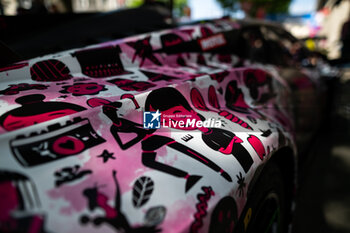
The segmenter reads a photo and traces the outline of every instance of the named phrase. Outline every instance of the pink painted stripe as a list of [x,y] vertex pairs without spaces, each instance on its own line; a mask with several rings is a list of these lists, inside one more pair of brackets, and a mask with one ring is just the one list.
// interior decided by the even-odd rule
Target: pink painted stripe
[[194,151],[187,150],[188,152],[194,155],[206,163],[210,163],[208,161],[203,158],[199,155],[193,152]]
[[170,145],[174,143],[176,143],[176,141],[172,141],[165,144],[166,145]]

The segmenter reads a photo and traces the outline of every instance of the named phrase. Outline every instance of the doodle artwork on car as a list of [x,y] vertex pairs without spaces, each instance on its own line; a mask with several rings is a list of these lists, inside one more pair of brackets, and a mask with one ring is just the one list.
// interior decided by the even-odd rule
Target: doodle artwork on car
[[93,212],[95,209],[99,209],[104,212],[104,215],[91,217],[84,215],[81,218],[81,223],[86,224],[90,222],[96,226],[103,224],[107,224],[114,228],[117,231],[132,233],[143,233],[141,232],[154,233],[162,231],[155,225],[150,226],[134,227],[130,226],[129,222],[124,214],[121,210],[121,192],[116,175],[117,171],[113,171],[113,179],[116,191],[115,192],[114,206],[110,205],[108,196],[98,189],[102,188],[95,186],[95,187],[84,189],[83,194],[88,202],[88,209]]
[[202,189],[204,193],[199,193],[197,196],[198,203],[196,205],[197,212],[194,215],[194,221],[191,225],[190,230],[191,233],[198,233],[200,229],[203,225],[203,218],[207,215],[208,203],[211,197],[215,195],[215,194],[211,187],[209,186],[210,187],[203,186]]
[[15,130],[43,122],[61,117],[79,112],[85,110],[85,108],[75,104],[60,102],[44,102],[45,96],[41,94],[34,94],[30,95],[22,96],[16,99],[16,103],[21,104],[22,106],[9,111],[4,114],[0,117],[0,125],[7,131],[11,131]]
[[238,87],[237,81],[234,80],[234,81],[229,82],[226,89],[225,96],[226,106],[230,109],[234,111],[245,113],[249,113],[249,105],[245,102],[243,93],[241,89],[239,88]]
[[142,67],[144,64],[146,60],[146,59],[150,61],[156,65],[162,65],[158,58],[154,55],[152,45],[151,47],[150,41],[151,37],[150,36],[145,38],[144,39],[133,42],[127,42],[126,44],[135,49],[134,55],[133,55],[132,59],[132,63],[134,63],[136,58],[136,57],[140,57],[141,61],[139,66]]
[[103,154],[101,154],[96,157],[101,158],[103,159],[103,163],[107,163],[109,160],[110,159],[114,160],[116,159],[113,155],[115,154],[113,153],[112,153],[105,149],[102,153]]
[[[218,128],[213,128],[207,129],[204,128],[200,129],[202,132],[202,138],[206,145],[212,149],[220,152],[224,154],[232,154],[238,161],[246,173],[248,172],[253,163],[253,160],[248,152],[245,147],[240,144],[244,141],[243,140],[230,131],[224,129]],[[218,114],[247,129],[252,129],[247,123],[232,114],[225,111],[219,111],[220,108],[215,91],[211,86],[208,93],[209,95],[209,102],[213,108],[217,108],[217,110],[212,110],[207,107],[201,94],[195,87],[191,91],[191,97],[193,105],[198,109],[204,111],[208,111],[217,112]]]
[[248,141],[254,149],[260,159],[263,160],[263,159],[266,155],[266,152],[263,144],[259,138],[253,135],[249,135],[248,139],[247,139]]
[[152,179],[150,177],[142,176],[135,181],[133,188],[133,205],[137,208],[139,208],[145,204],[150,198],[154,189],[154,183]]
[[184,39],[177,35],[178,34],[171,33],[167,33],[169,34],[161,35],[160,38],[162,45],[163,48],[174,46],[178,45],[184,42]]
[[22,165],[26,167],[34,166],[65,158],[70,156],[77,155],[86,150],[106,141],[96,133],[92,127],[88,119],[75,118],[73,121],[69,121],[63,126],[56,124],[48,127],[49,132],[41,132],[41,134],[31,135],[29,137],[23,136],[18,137],[10,141],[10,146],[13,154],[18,161]]
[[43,90],[47,89],[48,86],[39,84],[34,84],[20,83],[18,84],[12,84],[6,89],[0,91],[0,94],[7,95],[15,95],[21,92],[21,91],[32,90]]
[[13,70],[20,69],[29,65],[29,63],[28,62],[24,62],[22,63],[18,63],[5,66],[1,66],[0,68],[0,72],[9,71]]
[[[185,192],[191,189],[201,178],[201,176],[191,174],[178,168],[173,167],[162,163],[156,160],[157,155],[156,151],[165,146],[180,152],[198,161],[218,173],[229,182],[233,182],[228,173],[216,164],[198,152],[178,142],[171,138],[161,135],[154,134],[156,130],[154,129],[144,129],[143,125],[118,117],[116,109],[121,106],[121,103],[116,103],[113,105],[104,105],[104,114],[112,120],[111,132],[121,149],[126,150],[140,141],[141,141],[142,151],[142,163],[146,166],[179,178],[186,179]],[[194,112],[189,105],[187,101],[180,92],[173,88],[160,88],[150,93],[146,100],[145,107],[145,111],[151,111],[158,109],[165,115],[172,113],[174,109],[181,110],[183,114],[189,113],[191,114]],[[119,135],[121,133],[134,133],[137,135],[128,141],[123,143]],[[199,119],[198,115],[194,113],[195,120]],[[197,128],[180,128],[183,129],[193,130]],[[179,119],[170,119],[176,121]],[[164,98],[165,95],[169,98]]]
[[94,82],[89,82],[91,83],[74,83],[73,85],[63,86],[61,87],[64,89],[59,92],[62,93],[69,93],[73,95],[73,96],[92,95],[96,95],[100,93],[102,91],[106,91],[107,89],[102,85],[98,84]]
[[79,180],[86,176],[87,175],[92,174],[92,170],[82,169],[81,170],[79,165],[76,165],[72,167],[65,167],[55,172],[54,175],[56,177],[55,186],[58,187],[66,183],[73,182],[71,181]]
[[144,91],[148,89],[157,86],[154,84],[149,82],[141,81],[135,81],[126,79],[116,78],[118,79],[114,79],[107,81],[109,82],[113,84],[114,84],[120,88],[125,91]]
[[133,103],[135,105],[135,109],[139,109],[140,107],[140,106],[135,98],[135,96],[131,94],[124,94],[119,98],[122,99],[130,99]]
[[244,195],[245,191],[246,183],[245,184],[245,179],[242,174],[243,173],[239,172],[239,175],[236,175],[238,186],[239,184],[238,188],[237,193],[238,191],[239,197],[242,197]]
[[163,75],[165,74],[151,72],[149,71],[141,70],[142,73],[146,75],[149,80],[149,81],[153,82],[162,81],[166,81],[168,82],[179,79],[180,78],[170,76],[168,75]]
[[[266,72],[262,70],[256,69],[249,69],[244,71],[243,76],[244,74],[244,82],[247,87],[248,87],[250,95],[255,101],[256,104],[263,104],[265,103],[272,98],[274,98],[276,95],[273,88],[272,83],[272,77]],[[266,87],[268,91],[261,91],[261,94],[259,90],[262,87]]]
[[0,170],[0,192],[1,196],[0,201],[1,210],[0,219],[0,232],[5,232],[40,233],[46,232],[44,228],[45,219],[44,214],[39,212],[41,205],[36,187],[27,176],[19,173],[6,170]]
[[76,57],[82,69],[82,73],[89,77],[96,78],[103,78],[120,75],[128,74],[132,73],[126,70],[125,70],[123,65],[120,59],[121,50],[119,46],[114,47],[110,46],[108,47],[103,47],[83,50],[77,51],[72,54],[73,57]]
[[46,60],[38,62],[31,66],[30,71],[32,80],[38,81],[41,82],[54,82],[68,80],[72,78],[72,76],[69,69],[65,64],[58,60],[54,59],[48,59],[50,60]]

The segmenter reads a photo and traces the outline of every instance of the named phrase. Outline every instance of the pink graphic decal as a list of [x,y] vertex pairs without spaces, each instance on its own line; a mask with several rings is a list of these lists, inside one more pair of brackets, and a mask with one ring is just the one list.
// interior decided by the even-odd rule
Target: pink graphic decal
[[245,102],[243,93],[241,89],[239,87],[238,89],[237,81],[230,81],[227,86],[225,95],[226,105],[228,108],[238,112],[247,113],[249,113],[249,105]]
[[20,63],[9,65],[11,66],[0,67],[0,72],[8,71],[22,68],[29,65],[26,61],[25,63]]
[[203,225],[203,219],[207,214],[208,203],[211,197],[215,195],[215,194],[211,187],[205,187],[205,186],[201,188],[204,192],[197,195],[197,198],[199,202],[196,206],[197,211],[194,215],[194,217],[195,219],[190,228],[190,232],[193,233],[197,233]]
[[102,85],[92,82],[88,83],[76,83],[72,85],[61,87],[65,90],[61,90],[60,93],[70,93],[74,95],[74,96],[91,95],[96,95],[100,93],[102,91],[106,91],[107,89]]
[[191,98],[192,102],[195,107],[196,108],[203,111],[210,111],[210,109],[208,109],[201,94],[198,89],[194,88],[191,91]]
[[52,145],[53,149],[54,152],[61,155],[72,155],[77,154],[84,150],[85,148],[85,146],[83,142],[79,139],[72,136],[63,136],[54,141]]
[[33,183],[25,176],[21,174],[4,170],[0,170],[0,204],[1,208],[0,215],[0,232],[7,233],[17,232],[26,233],[45,233],[44,224],[44,216],[37,213],[33,213],[32,210],[40,208],[40,202],[36,188]]
[[134,81],[126,79],[121,79],[119,78],[107,81],[116,85],[123,90],[128,91],[144,91],[148,89],[156,86],[155,84],[147,82],[141,81]]
[[94,108],[95,107],[101,106],[111,103],[109,100],[101,98],[92,98],[88,100],[87,103],[90,107]]
[[0,222],[4,222],[10,218],[10,215],[13,210],[17,209],[20,204],[19,202],[19,198],[17,194],[16,188],[12,182],[8,181],[4,182],[0,182],[0,192],[1,193],[0,204],[2,211],[0,211]]
[[36,63],[30,68],[31,78],[36,81],[49,82],[53,82],[67,80],[71,79],[72,77],[69,69],[65,64],[58,60],[52,59],[47,60],[41,61]]
[[218,113],[219,115],[224,117],[232,122],[233,122],[243,127],[244,128],[251,130],[253,130],[253,128],[246,122],[240,119],[240,118],[233,114],[224,110]]
[[208,96],[209,104],[215,108],[218,109],[220,109],[220,105],[217,98],[216,92],[214,86],[210,86],[208,92]]
[[141,108],[140,107],[134,96],[135,95],[129,94],[123,94],[121,97],[121,99],[127,99],[125,98],[132,100],[133,104],[135,105],[135,109]]
[[8,86],[11,86],[6,89],[0,91],[0,94],[7,95],[15,95],[22,91],[31,90],[35,89],[38,90],[43,90],[47,89],[48,86],[39,84],[33,84],[21,83],[17,84],[12,84]]
[[5,130],[10,131],[25,127],[42,122],[54,119],[68,115],[81,111],[86,109],[75,104],[60,102],[43,102],[46,96],[39,94],[34,94],[20,97],[16,99],[16,102],[22,105],[22,107],[16,108],[4,114],[0,118],[0,124]]
[[[251,130],[253,130],[251,126],[250,125],[233,114],[226,111],[220,111],[220,109],[216,110],[212,110],[207,107],[203,98],[200,92],[195,88],[194,87],[191,91],[191,99],[194,106],[198,109],[204,111],[210,111],[215,112],[229,120],[233,122],[238,124],[244,128]],[[219,103],[217,99],[216,93],[214,87],[210,87],[208,92],[209,100],[210,104],[214,106],[220,107],[218,103]]]
[[254,149],[258,155],[261,160],[263,160],[264,156],[266,156],[265,148],[264,147],[261,141],[260,140],[260,139],[253,135],[249,135],[248,140],[248,141]]

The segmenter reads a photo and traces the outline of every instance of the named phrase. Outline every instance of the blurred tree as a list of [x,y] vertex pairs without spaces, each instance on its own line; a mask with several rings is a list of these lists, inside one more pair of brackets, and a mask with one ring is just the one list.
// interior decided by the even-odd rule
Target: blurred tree
[[[174,3],[173,9],[174,11],[176,16],[183,16],[183,12],[184,8],[188,5],[187,2],[187,0],[173,0],[173,5]],[[138,7],[144,4],[145,0],[127,0],[126,2],[126,6],[129,7]],[[170,1],[168,0],[159,0],[153,2],[159,2],[164,4],[165,5],[169,5]]]
[[217,0],[223,8],[224,9],[226,13],[234,11],[237,9],[237,5],[240,4],[240,8],[248,15],[252,17],[254,17],[261,18],[265,16],[265,14],[276,13],[287,13],[291,0]]

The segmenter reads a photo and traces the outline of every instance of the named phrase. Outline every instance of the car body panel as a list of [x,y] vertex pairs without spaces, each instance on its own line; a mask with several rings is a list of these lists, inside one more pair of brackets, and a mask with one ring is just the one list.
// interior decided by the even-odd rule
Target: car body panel
[[[222,20],[216,22],[147,34],[85,48],[63,52],[33,59],[17,64],[10,68],[3,68],[1,73],[0,120],[1,171],[21,174],[34,183],[41,203],[40,209],[45,216],[44,230],[48,231],[67,232],[158,232],[207,232],[211,224],[218,224],[218,213],[229,206],[232,210],[232,220],[237,221],[246,204],[248,187],[253,179],[256,169],[268,161],[280,148],[290,147],[296,155],[293,115],[289,101],[292,94],[290,86],[279,74],[278,68],[256,64],[234,67],[243,62],[237,56],[206,53],[206,51],[225,46],[226,42],[221,32],[239,28],[237,21]],[[143,111],[164,109],[163,113],[175,106],[182,107],[180,113],[222,124],[221,128],[217,129],[211,125],[202,128],[196,127],[186,130],[177,128],[143,129]],[[205,53],[182,53],[168,54],[161,51],[162,47],[171,46],[195,40]],[[7,226],[7,220],[16,221],[14,210],[10,208],[0,221],[5,232],[16,229],[16,224]],[[18,93],[12,94],[5,91],[17,86]],[[45,88],[41,91],[33,85],[40,85]],[[16,186],[16,181],[10,179],[11,183]]]

